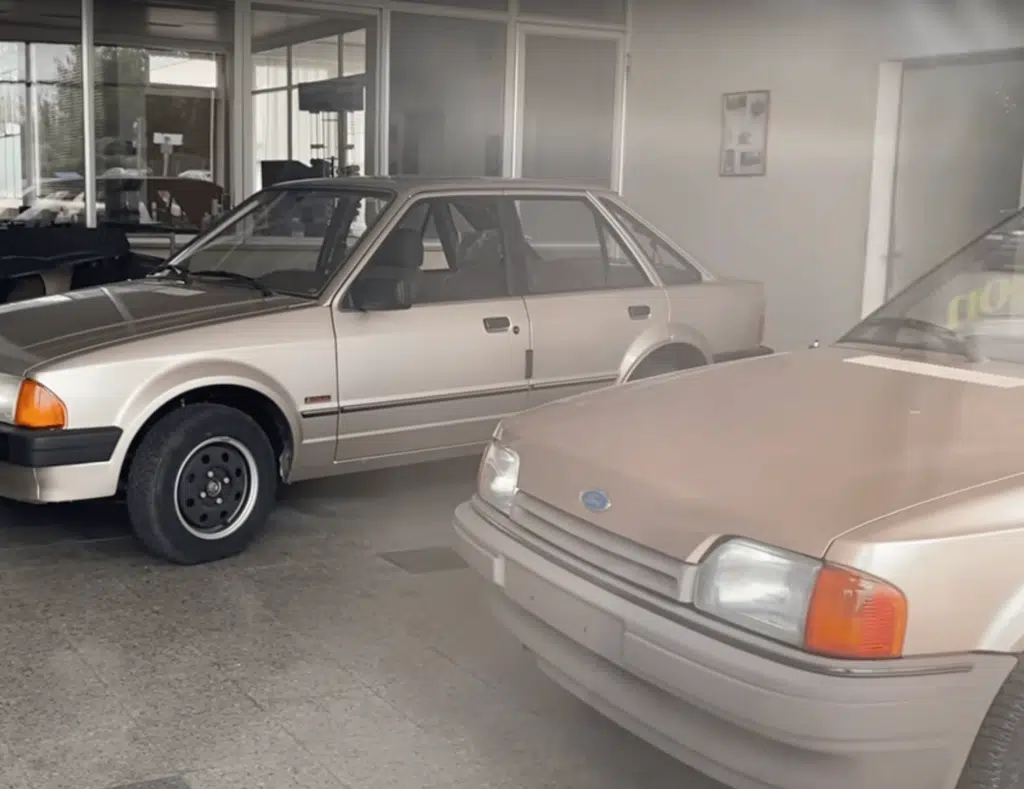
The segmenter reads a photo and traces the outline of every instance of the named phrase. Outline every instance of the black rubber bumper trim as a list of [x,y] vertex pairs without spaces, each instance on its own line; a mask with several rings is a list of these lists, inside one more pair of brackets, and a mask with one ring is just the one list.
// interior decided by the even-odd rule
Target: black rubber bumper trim
[[79,429],[33,429],[0,424],[0,461],[22,467],[43,468],[105,462],[110,459],[122,434],[122,429],[114,427]]
[[760,346],[756,348],[724,353],[715,355],[713,361],[716,363],[740,360],[743,359],[760,357],[775,354],[774,349],[766,346]]

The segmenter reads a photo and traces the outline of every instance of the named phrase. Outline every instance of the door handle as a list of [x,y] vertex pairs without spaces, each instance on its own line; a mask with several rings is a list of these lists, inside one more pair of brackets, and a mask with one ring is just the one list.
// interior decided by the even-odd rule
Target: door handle
[[628,313],[631,319],[636,320],[643,320],[649,318],[651,314],[651,309],[649,305],[633,305],[628,307]]
[[511,327],[511,320],[507,317],[502,316],[500,317],[490,317],[482,319],[485,330],[489,333],[498,333],[506,331]]

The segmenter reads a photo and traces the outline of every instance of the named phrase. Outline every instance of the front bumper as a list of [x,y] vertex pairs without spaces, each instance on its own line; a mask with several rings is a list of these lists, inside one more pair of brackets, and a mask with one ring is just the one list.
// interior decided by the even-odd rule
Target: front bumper
[[730,630],[718,625],[691,627],[685,620],[701,621],[697,615],[669,616],[644,602],[584,578],[521,543],[502,527],[503,517],[480,503],[468,502],[458,508],[454,519],[459,551],[472,566],[499,589],[495,606],[502,622],[536,655],[540,667],[561,685],[622,726],[693,767],[737,789],[819,789],[825,786],[859,789],[953,789],[985,713],[1016,660],[1006,655],[966,655],[865,664],[822,660],[731,631],[729,639],[715,636]]
[[0,424],[0,498],[35,503],[70,501],[102,497],[113,494],[119,471],[112,459],[122,435],[121,428],[104,428],[49,430],[35,430]]
[[0,425],[0,462],[28,468],[44,468],[106,462],[111,458],[123,432],[117,427],[103,428],[45,430],[22,428],[10,425]]

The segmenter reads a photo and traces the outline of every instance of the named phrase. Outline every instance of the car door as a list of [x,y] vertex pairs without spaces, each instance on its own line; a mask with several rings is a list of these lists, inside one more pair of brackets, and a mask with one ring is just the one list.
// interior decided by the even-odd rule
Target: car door
[[528,318],[522,297],[511,295],[506,235],[500,194],[425,197],[412,204],[389,232],[355,280],[368,275],[376,265],[418,269],[412,292],[413,307],[404,310],[360,312],[344,304],[336,313],[340,403],[338,462],[363,463],[370,459],[403,461],[443,456],[487,442],[499,418],[525,408],[527,401],[526,362],[529,338]]
[[662,326],[668,319],[668,304],[662,288],[655,286],[586,194],[511,195],[515,221],[513,251],[531,327],[532,359],[530,405],[534,405],[613,383],[629,347],[647,329]]

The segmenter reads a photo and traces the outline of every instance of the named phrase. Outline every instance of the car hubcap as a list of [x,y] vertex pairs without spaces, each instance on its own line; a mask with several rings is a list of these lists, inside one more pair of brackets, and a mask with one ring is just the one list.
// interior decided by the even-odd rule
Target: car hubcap
[[258,490],[258,474],[254,457],[245,445],[231,437],[216,437],[205,441],[193,450],[179,468],[175,486],[176,509],[180,521],[188,532],[201,539],[211,540],[222,539],[237,531],[248,518],[255,504]]

